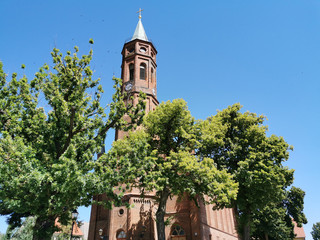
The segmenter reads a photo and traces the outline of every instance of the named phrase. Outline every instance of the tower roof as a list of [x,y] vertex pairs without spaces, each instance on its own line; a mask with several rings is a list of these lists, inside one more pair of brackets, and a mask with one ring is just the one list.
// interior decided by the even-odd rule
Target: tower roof
[[139,20],[137,25],[135,31],[131,40],[139,39],[141,40],[148,41],[148,39],[145,32],[144,28],[142,24],[141,17],[141,10],[140,8],[139,15]]

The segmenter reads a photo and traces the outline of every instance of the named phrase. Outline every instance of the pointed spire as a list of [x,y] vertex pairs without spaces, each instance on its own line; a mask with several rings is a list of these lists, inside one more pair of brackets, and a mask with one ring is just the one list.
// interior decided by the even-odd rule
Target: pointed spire
[[148,41],[148,39],[145,32],[144,28],[142,24],[141,17],[141,13],[143,10],[143,9],[141,10],[141,7],[138,12],[139,14],[139,20],[137,25],[135,31],[131,40],[139,39],[141,40]]

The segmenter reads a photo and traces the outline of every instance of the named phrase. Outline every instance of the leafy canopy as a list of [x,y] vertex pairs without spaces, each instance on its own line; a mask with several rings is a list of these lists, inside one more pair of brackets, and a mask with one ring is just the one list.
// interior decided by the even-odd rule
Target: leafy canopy
[[[259,215],[259,211],[274,204],[276,206],[286,199],[286,188],[292,184],[294,171],[283,165],[284,162],[288,160],[289,156],[288,150],[292,149],[283,138],[273,135],[267,137],[267,127],[263,125],[265,117],[248,112],[240,113],[241,104],[234,104],[204,121],[198,123],[200,148],[195,152],[203,158],[208,157],[212,158],[217,165],[218,170],[226,169],[234,178],[239,185],[239,190],[237,195],[237,199],[233,202],[233,206],[236,210],[239,220],[239,232],[245,240],[250,238],[252,223],[255,216]],[[302,219],[294,219],[299,222]]]
[[287,240],[295,238],[293,218],[296,222],[298,227],[302,227],[302,223],[307,223],[307,220],[303,212],[304,198],[305,193],[300,188],[292,187],[289,191],[285,191],[285,195],[282,201],[276,201],[270,203],[262,209],[255,212],[253,216],[253,222],[252,235],[260,239],[264,239],[266,233],[269,237],[269,240]]
[[314,240],[319,240],[320,238],[320,222],[318,222],[314,224],[313,225],[311,234]]
[[237,192],[237,186],[230,177],[226,170],[217,170],[212,159],[206,157],[201,161],[193,152],[197,144],[195,126],[195,121],[188,109],[185,101],[181,99],[170,101],[162,103],[153,111],[149,113],[145,118],[141,129],[130,133],[128,137],[119,140],[113,143],[113,147],[107,155],[108,160],[101,160],[109,163],[113,161],[120,171],[126,171],[127,174],[132,175],[132,179],[139,179],[139,181],[134,181],[135,185],[147,191],[155,190],[160,192],[167,188],[172,195],[180,195],[186,192],[193,198],[198,194],[202,195],[206,194],[212,197],[210,201],[214,202],[223,206],[227,205]]
[[140,188],[143,194],[148,194],[148,191],[155,191],[157,196],[158,209],[156,214],[157,224],[158,239],[164,239],[164,222],[165,208],[168,197],[173,195],[181,197],[186,193],[191,198],[197,202],[199,197],[204,203],[215,203],[217,208],[222,207],[229,206],[231,200],[235,198],[238,184],[233,181],[231,175],[227,171],[222,169],[218,170],[212,158],[206,157],[201,159],[193,153],[198,144],[196,126],[195,121],[187,107],[186,102],[181,99],[171,101],[162,103],[153,111],[146,115],[141,129],[135,132],[130,132],[128,137],[115,142],[105,159],[101,158],[97,161],[104,161],[105,166],[109,168],[108,164],[113,163],[112,167],[118,169],[121,174],[131,181],[127,185]]
[[[101,152],[106,134],[110,128],[125,129],[131,129],[142,121],[145,104],[143,100],[145,96],[141,94],[137,105],[126,104],[125,99],[129,97],[121,94],[122,79],[114,78],[114,92],[111,103],[107,107],[101,105],[102,87],[99,83],[100,79],[92,79],[93,72],[89,65],[93,54],[92,50],[81,58],[77,57],[78,50],[77,46],[72,54],[69,50],[65,56],[57,49],[52,50],[53,67],[46,64],[35,74],[35,78],[29,81],[25,75],[20,80],[14,72],[9,82],[0,62],[0,215],[9,215],[8,222],[14,226],[21,224],[21,217],[36,216],[36,221],[34,234],[44,239],[55,231],[54,222],[57,217],[62,224],[70,220],[70,212],[78,207],[83,205],[88,206],[92,203],[92,196],[106,192],[111,201],[120,202],[121,195],[117,196],[113,191],[113,186],[117,185],[121,177],[115,169],[107,169],[103,172],[97,170],[99,164],[95,159],[97,154]],[[122,118],[128,114],[131,118],[130,125]]]
[[25,219],[22,224],[21,227],[17,227],[13,228],[9,226],[7,230],[6,234],[3,238],[3,239],[18,240],[29,240],[33,238],[33,227],[35,223],[35,218],[33,217],[29,217]]

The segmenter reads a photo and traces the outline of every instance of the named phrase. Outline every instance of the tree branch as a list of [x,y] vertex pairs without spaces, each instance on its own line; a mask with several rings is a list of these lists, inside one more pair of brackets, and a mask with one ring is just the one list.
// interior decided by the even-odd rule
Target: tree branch
[[57,158],[58,158],[66,151],[70,144],[71,140],[74,135],[74,134],[72,130],[73,130],[74,121],[75,111],[75,107],[72,107],[71,112],[70,120],[69,133],[68,137],[61,151],[58,153]]

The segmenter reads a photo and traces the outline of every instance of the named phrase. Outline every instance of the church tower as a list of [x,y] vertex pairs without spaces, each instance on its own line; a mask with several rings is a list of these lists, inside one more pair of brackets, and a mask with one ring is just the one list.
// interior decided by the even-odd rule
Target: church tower
[[[96,205],[92,205],[88,240],[94,240],[102,239],[107,240],[157,240],[155,216],[157,208],[154,192],[145,193],[142,199],[139,189],[133,189],[124,195],[123,202],[133,206],[127,209],[125,206],[115,207],[110,210]],[[197,206],[187,197],[178,200],[176,196],[169,198],[166,207],[166,214],[165,218],[169,223],[166,227],[165,231],[167,240],[234,240],[238,239],[235,226],[235,219],[233,209],[226,209],[214,211],[212,205],[203,205]],[[147,96],[146,103],[146,113],[155,109],[158,104],[157,95],[157,85],[156,72],[157,68],[156,59],[157,51],[154,45],[148,39],[141,21],[141,9],[139,12],[139,20],[131,40],[125,43],[122,50],[122,70],[121,77],[123,81],[122,91],[125,91],[134,98],[127,101],[133,101],[134,104],[138,102],[138,96],[140,91],[144,92]],[[117,129],[115,138],[116,140],[124,137],[126,133]],[[105,195],[94,196],[94,200],[107,200]]]
[[[122,61],[121,70],[122,68],[121,77],[123,80],[123,87],[122,91],[129,92],[131,96],[134,96],[134,103],[137,103],[140,90],[141,91],[147,94],[146,113],[155,109],[155,107],[159,104],[156,96],[157,90],[156,71],[157,67],[156,62],[156,57],[157,51],[154,46],[152,42],[148,40],[148,39],[141,21],[141,9],[139,12],[139,20],[135,30],[133,36],[130,41],[125,43],[122,50]],[[115,139],[121,139],[124,133],[121,131],[117,131]]]
[[[152,217],[153,203],[152,199],[154,195],[150,196],[146,196],[142,200],[138,189],[134,189],[124,195],[123,201],[136,207],[128,209],[125,206],[121,207],[115,207],[111,210],[103,208],[102,206],[92,205],[88,240],[105,239],[154,239],[155,233],[155,223]],[[131,40],[124,44],[122,51],[121,77],[123,81],[122,92],[126,92],[134,98],[126,101],[133,101],[133,105],[137,103],[139,94],[142,90],[146,95],[146,113],[153,110],[159,103],[157,99],[157,88],[156,71],[157,67],[156,60],[157,51],[152,42],[148,40],[141,19],[141,9],[139,12],[139,20]],[[126,134],[123,130],[116,130],[115,140],[123,138]],[[94,196],[94,200],[98,200],[107,199],[104,195]]]

